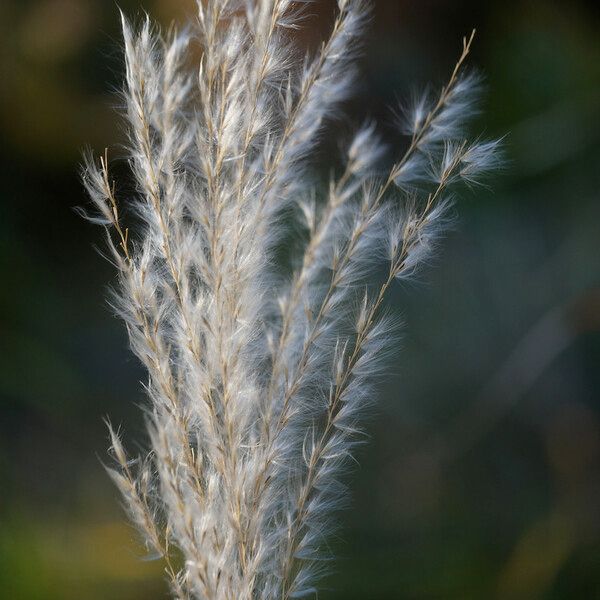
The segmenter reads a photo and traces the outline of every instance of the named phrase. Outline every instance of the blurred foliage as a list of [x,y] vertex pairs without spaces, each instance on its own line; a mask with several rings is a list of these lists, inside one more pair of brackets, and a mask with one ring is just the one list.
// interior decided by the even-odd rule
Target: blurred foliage
[[[460,202],[457,224],[434,267],[418,283],[395,290],[389,306],[399,307],[407,328],[376,413],[354,477],[352,509],[342,515],[343,532],[332,542],[339,557],[321,599],[563,599],[600,597],[600,342],[600,266],[598,262],[600,165],[600,13],[595,2],[524,1],[376,0],[356,97],[344,110],[351,123],[373,114],[388,124],[385,134],[393,149],[402,149],[387,110],[411,92],[411,86],[443,81],[455,57],[460,37],[474,26],[479,30],[473,62],[487,75],[489,93],[479,125],[486,135],[506,135],[507,167],[487,188],[475,189]],[[81,150],[87,143],[98,151],[109,145],[117,156],[123,128],[114,111],[122,71],[116,4],[102,0],[3,0],[0,4],[0,108],[2,201],[0,205],[0,348],[0,478],[0,587],[8,598],[38,600],[81,598],[146,599],[165,597],[160,565],[143,561],[102,465],[107,444],[102,417],[125,424],[128,439],[142,441],[140,368],[128,354],[125,334],[104,304],[112,270],[91,248],[102,243],[100,232],[82,222],[70,208],[86,203],[77,173]],[[192,10],[192,0],[147,0],[142,7],[166,25]],[[327,28],[335,2],[315,1],[301,43],[311,46]],[[142,14],[138,0],[120,2],[126,14]]]

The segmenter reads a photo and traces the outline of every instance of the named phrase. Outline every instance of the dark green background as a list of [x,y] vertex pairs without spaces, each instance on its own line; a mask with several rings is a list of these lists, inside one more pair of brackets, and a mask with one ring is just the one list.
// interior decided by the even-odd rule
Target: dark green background
[[[507,167],[484,187],[465,194],[457,206],[459,218],[433,265],[414,284],[397,287],[389,301],[407,325],[381,390],[381,401],[371,420],[369,444],[362,448],[352,484],[353,500],[333,545],[339,557],[319,599],[600,599],[600,292],[599,236],[600,142],[600,12],[593,2],[512,1],[378,0],[368,34],[356,98],[343,109],[350,124],[375,114],[392,148],[402,149],[388,109],[427,83],[443,84],[459,51],[461,36],[478,28],[471,64],[486,72],[488,91],[475,131],[506,138]],[[92,248],[102,245],[101,231],[83,222],[71,209],[86,202],[77,176],[81,150],[87,143],[100,153],[108,145],[117,156],[123,128],[114,110],[121,72],[117,5],[105,0],[1,0],[0,17],[0,595],[13,600],[147,600],[166,597],[159,564],[139,561],[140,551],[120,509],[118,495],[102,469],[107,443],[103,416],[123,424],[130,449],[145,442],[138,404],[144,401],[138,382],[144,375],[128,351],[125,332],[104,301],[113,270]],[[334,1],[313,3],[301,44],[314,45],[332,20]],[[191,10],[192,0],[146,0],[144,8],[166,25]],[[337,124],[324,140],[337,153],[335,137],[351,128]],[[140,14],[138,1],[122,0],[121,7],[130,15]],[[128,178],[122,163],[116,163],[117,176]]]

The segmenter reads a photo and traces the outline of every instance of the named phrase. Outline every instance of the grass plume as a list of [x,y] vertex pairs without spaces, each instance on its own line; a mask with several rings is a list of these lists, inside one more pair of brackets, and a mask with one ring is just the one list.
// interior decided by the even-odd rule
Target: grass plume
[[[325,125],[352,89],[355,49],[370,11],[364,0],[340,0],[332,29],[316,53],[297,64],[297,52],[287,32],[301,25],[302,3],[285,0],[211,0],[197,3],[197,19],[186,30],[161,36],[148,19],[135,31],[123,17],[126,69],[124,95],[129,135],[128,156],[137,188],[128,205],[137,218],[134,233],[122,224],[106,154],[98,161],[88,156],[82,176],[95,209],[88,217],[105,227],[110,257],[119,272],[113,303],[127,327],[132,349],[147,370],[149,450],[145,456],[128,459],[118,434],[110,427],[112,453],[117,463],[110,471],[151,556],[163,558],[174,598],[217,600],[284,599],[311,596],[328,557],[323,545],[345,493],[342,477],[357,440],[396,326],[383,310],[386,293],[394,281],[410,278],[428,258],[447,222],[454,191],[460,182],[474,183],[498,164],[498,143],[466,138],[465,127],[474,110],[480,86],[478,78],[463,69],[474,35],[465,40],[457,65],[436,99],[425,95],[404,111],[398,134],[408,136],[407,150],[384,175],[380,166],[385,149],[372,122],[360,127],[348,145],[343,171],[332,178],[321,201],[309,183],[310,159]],[[287,278],[274,268],[275,253],[285,239],[290,214],[304,231],[306,241]],[[375,264],[386,265],[386,277],[377,287],[367,276]],[[190,66],[190,46],[199,40],[203,50],[197,66]]]

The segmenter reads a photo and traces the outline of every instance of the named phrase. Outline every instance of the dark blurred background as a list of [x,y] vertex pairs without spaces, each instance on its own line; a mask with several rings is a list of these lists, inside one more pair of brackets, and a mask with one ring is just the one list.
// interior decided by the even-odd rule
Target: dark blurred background
[[[361,63],[362,73],[355,99],[344,108],[350,124],[376,115],[391,146],[402,147],[387,110],[418,87],[443,84],[460,50],[460,37],[478,28],[471,63],[486,73],[488,92],[475,131],[506,138],[507,167],[489,185],[465,194],[458,204],[459,218],[434,265],[413,285],[397,288],[390,300],[407,325],[357,468],[354,475],[352,508],[342,515],[343,528],[332,544],[339,557],[318,598],[325,600],[442,599],[600,599],[600,247],[600,11],[595,1],[525,1],[377,0]],[[167,596],[159,563],[145,562],[121,510],[117,493],[102,468],[107,445],[103,416],[124,425],[130,448],[145,441],[139,407],[141,370],[128,351],[124,330],[104,301],[114,272],[92,247],[102,245],[101,231],[83,222],[71,208],[86,202],[77,172],[84,146],[118,155],[123,126],[114,109],[122,72],[117,5],[107,0],[1,0],[0,5],[0,403],[0,595],[13,600],[151,600]],[[194,10],[190,0],[121,0],[120,5],[132,17],[144,9],[166,26]],[[316,1],[300,43],[312,45],[327,31],[336,3]],[[117,176],[128,176],[118,162]]]

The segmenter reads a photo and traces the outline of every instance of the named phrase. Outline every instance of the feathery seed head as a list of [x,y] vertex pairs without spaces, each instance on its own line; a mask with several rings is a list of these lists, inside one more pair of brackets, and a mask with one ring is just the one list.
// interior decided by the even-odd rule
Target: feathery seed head
[[[397,324],[383,313],[386,293],[395,280],[411,277],[428,256],[447,220],[452,187],[461,180],[471,184],[500,165],[499,142],[467,142],[464,126],[475,108],[480,79],[462,71],[472,38],[464,41],[460,60],[438,97],[420,96],[406,116],[407,150],[385,174],[379,166],[385,150],[371,121],[357,131],[347,149],[345,166],[321,196],[311,183],[309,160],[326,125],[350,91],[355,74],[353,59],[369,10],[364,0],[340,0],[330,34],[317,53],[297,66],[286,31],[300,26],[303,6],[290,0],[197,0],[198,20],[183,32],[161,37],[147,18],[136,31],[122,15],[126,66],[124,95],[129,134],[129,157],[137,188],[129,206],[139,219],[133,235],[122,223],[106,154],[98,164],[86,156],[82,177],[96,212],[87,218],[105,227],[110,254],[118,269],[118,288],[112,303],[126,324],[132,349],[147,370],[149,452],[140,459],[128,460],[118,434],[109,426],[111,446],[118,468],[110,472],[151,555],[164,559],[173,597],[213,600],[284,600],[312,595],[324,567],[323,539],[333,528],[331,513],[342,505],[345,491],[342,480],[362,431],[365,409],[375,398],[374,382],[386,365]],[[306,242],[287,278],[274,268],[291,219],[304,220]],[[204,50],[196,69],[189,64],[190,39],[199,38]],[[368,275],[377,262],[387,265],[387,277],[375,288]]]

